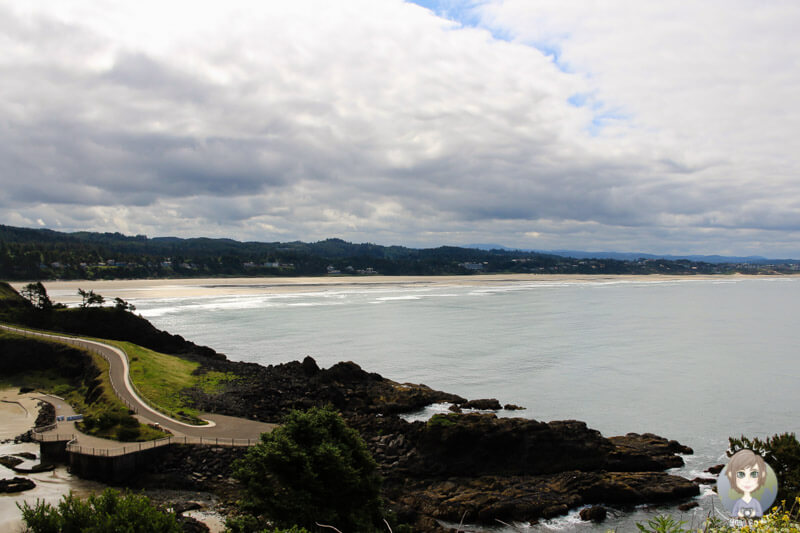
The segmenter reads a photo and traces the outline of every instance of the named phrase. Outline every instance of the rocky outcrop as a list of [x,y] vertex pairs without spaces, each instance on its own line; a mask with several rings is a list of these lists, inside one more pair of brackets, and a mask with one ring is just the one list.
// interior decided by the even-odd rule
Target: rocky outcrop
[[51,404],[45,401],[39,401],[38,404],[39,411],[36,419],[34,425],[36,428],[47,426],[55,423],[56,419],[55,407]]
[[593,506],[582,509],[579,513],[581,520],[586,521],[590,521],[598,523],[604,521],[607,516],[607,511],[605,507],[598,505]]
[[595,503],[633,505],[685,499],[699,494],[698,486],[690,481],[660,471],[684,463],[676,453],[689,453],[690,449],[652,434],[636,434],[607,438],[578,421],[540,422],[528,419],[499,418],[491,414],[449,414],[434,416],[430,421],[409,423],[395,417],[353,416],[350,421],[365,437],[385,479],[385,493],[399,515],[424,532],[419,520],[436,519],[459,522],[465,513],[469,522],[492,522],[498,519],[533,521],[566,513],[571,508]]
[[609,456],[606,469],[620,471],[663,470],[681,466],[685,463],[677,454],[693,454],[693,450],[674,440],[668,440],[662,437],[649,433],[642,434],[630,433],[624,436],[609,437],[616,450]]
[[189,389],[187,393],[198,408],[207,411],[271,422],[279,422],[291,409],[302,409],[330,404],[346,414],[362,413],[377,414],[391,414],[413,412],[433,403],[445,402],[464,403],[465,399],[459,396],[434,390],[424,385],[402,384],[385,378],[376,373],[368,373],[354,362],[341,362],[328,369],[320,369],[312,357],[306,357],[303,362],[294,362],[264,367],[256,364],[238,363],[227,363],[226,369],[240,375],[239,379],[224,386],[220,392],[210,394],[198,389]]
[[460,409],[461,408],[481,410],[498,410],[502,409],[500,402],[496,399],[482,399],[470,400],[459,404]]
[[430,483],[413,481],[404,485],[395,502],[397,513],[413,523],[421,515],[447,521],[459,522],[465,515],[468,522],[492,523],[498,519],[506,521],[535,521],[540,518],[549,518],[568,513],[569,509],[593,503],[622,504],[630,505],[671,501],[698,495],[697,486],[682,478],[659,472],[630,473],[566,471],[555,474],[532,476],[500,476],[456,477]]
[[22,463],[24,459],[10,455],[6,455],[4,456],[0,456],[0,465],[6,466],[8,468],[13,468]]
[[35,483],[31,480],[27,478],[15,477],[11,479],[0,479],[0,493],[12,493],[21,492],[35,488]]

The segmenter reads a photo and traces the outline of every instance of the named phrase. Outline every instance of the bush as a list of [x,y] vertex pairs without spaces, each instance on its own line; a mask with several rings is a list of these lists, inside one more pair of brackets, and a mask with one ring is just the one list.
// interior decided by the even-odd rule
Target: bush
[[294,411],[289,414],[282,425],[269,433],[262,434],[260,443],[250,449],[245,458],[236,463],[234,476],[244,484],[246,497],[241,505],[246,512],[267,517],[275,525],[286,528],[296,524],[311,530],[317,530],[317,523],[332,525],[343,531],[373,531],[381,521],[380,480],[376,465],[359,434],[347,426],[339,413],[328,407],[323,409],[313,408],[306,412]]
[[86,502],[77,498],[71,493],[61,499],[57,507],[38,499],[32,508],[26,501],[19,507],[26,527],[25,531],[31,533],[98,533],[116,531],[131,533],[181,533],[181,528],[175,515],[163,512],[154,507],[145,496],[126,493],[122,494],[112,489],[106,489],[100,496],[90,495]]

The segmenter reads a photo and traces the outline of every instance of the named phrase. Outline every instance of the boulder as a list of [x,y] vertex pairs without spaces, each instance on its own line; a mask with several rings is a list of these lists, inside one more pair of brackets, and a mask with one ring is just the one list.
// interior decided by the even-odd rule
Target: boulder
[[613,445],[598,432],[587,428],[585,423],[576,421],[559,421],[547,423],[521,418],[498,418],[492,414],[441,414],[432,418],[416,436],[415,448],[420,455],[415,474],[427,476],[455,476],[493,474],[521,475],[560,472],[566,470],[593,470],[603,467],[607,457],[614,449]]
[[605,507],[598,505],[593,506],[582,509],[579,513],[581,520],[586,521],[590,521],[594,522],[599,523],[605,520],[607,516],[607,511]]
[[679,505],[678,508],[680,511],[685,512],[697,507],[699,507],[699,503],[696,501],[692,501]]
[[483,410],[498,410],[502,409],[500,402],[496,399],[480,399],[472,400],[464,402],[459,405],[462,409],[466,408],[470,409]]
[[693,450],[673,440],[668,440],[662,437],[649,433],[641,434],[629,433],[624,436],[615,436],[608,439],[615,447],[614,452],[609,455],[606,466],[607,470],[624,471],[637,471],[660,470],[683,466],[685,461],[676,453],[692,454]]
[[0,464],[9,468],[13,468],[22,463],[24,461],[18,457],[10,456],[11,455],[0,456]]
[[0,479],[0,493],[12,493],[21,492],[32,489],[36,486],[34,482],[27,478],[15,477],[11,479]]

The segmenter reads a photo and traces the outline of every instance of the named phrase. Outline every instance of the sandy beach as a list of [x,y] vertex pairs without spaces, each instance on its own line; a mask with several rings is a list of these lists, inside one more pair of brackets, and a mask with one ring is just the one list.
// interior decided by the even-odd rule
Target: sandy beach
[[[54,281],[43,282],[52,300],[69,305],[74,305],[82,302],[77,289],[92,290],[110,301],[117,297],[127,300],[150,298],[189,298],[207,296],[272,294],[311,292],[336,288],[398,286],[487,286],[511,283],[546,283],[561,282],[566,283],[627,281],[642,282],[659,282],[679,280],[720,279],[750,279],[754,276],[733,275],[729,276],[606,275],[594,275],[500,274],[492,275],[448,276],[426,276],[312,277],[279,278],[275,277],[249,278],[217,278]],[[14,282],[12,286],[19,292],[27,282]]]
[[[55,504],[71,490],[80,495],[93,491],[101,491],[104,485],[94,482],[79,479],[68,473],[66,466],[59,466],[54,471],[34,474],[17,474],[0,464],[0,478],[12,478],[19,475],[30,478],[37,484],[34,489],[21,493],[5,494],[0,496],[0,532],[22,531],[21,515],[16,505],[26,502],[32,505],[38,498]],[[18,388],[0,389],[0,445],[0,455],[11,455],[24,452],[39,454],[39,446],[35,443],[14,444],[13,442],[5,442],[32,428],[38,414],[38,401],[36,393],[19,394]]]
[[39,401],[31,393],[19,394],[18,389],[0,389],[0,441],[12,439],[16,436],[21,434],[32,428],[38,413],[38,406]]

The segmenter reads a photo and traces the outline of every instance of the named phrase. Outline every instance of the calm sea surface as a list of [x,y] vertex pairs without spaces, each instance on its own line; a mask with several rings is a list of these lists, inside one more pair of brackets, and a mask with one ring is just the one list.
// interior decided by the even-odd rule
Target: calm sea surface
[[[692,478],[713,464],[723,462],[728,436],[765,436],[784,431],[800,432],[800,359],[797,355],[800,338],[796,308],[800,299],[800,278],[688,279],[673,281],[601,279],[594,281],[532,281],[485,283],[386,284],[368,287],[330,287],[276,294],[266,285],[245,295],[159,299],[133,299],[140,313],[159,327],[225,353],[230,359],[272,364],[313,356],[322,367],[348,359],[394,380],[421,383],[472,399],[491,397],[528,408],[512,415],[542,420],[579,419],[608,436],[633,432],[652,432],[681,441],[696,451],[678,473]],[[603,525],[627,530],[632,516],[638,520],[659,511],[642,509]],[[534,528],[590,528],[577,523],[574,515]],[[707,513],[713,498],[707,496],[699,513]]]

